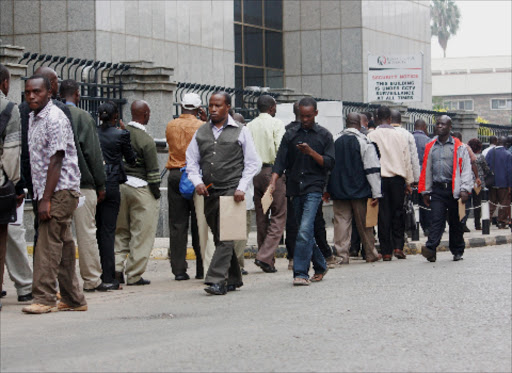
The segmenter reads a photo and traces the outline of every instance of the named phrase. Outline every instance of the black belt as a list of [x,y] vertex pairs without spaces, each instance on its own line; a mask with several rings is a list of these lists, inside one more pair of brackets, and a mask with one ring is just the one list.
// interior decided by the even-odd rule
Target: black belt
[[451,189],[452,185],[452,182],[451,181],[446,183],[439,182],[435,182],[434,181],[433,186],[436,187],[444,189]]
[[273,164],[265,163],[264,164],[263,162],[262,167],[273,167]]

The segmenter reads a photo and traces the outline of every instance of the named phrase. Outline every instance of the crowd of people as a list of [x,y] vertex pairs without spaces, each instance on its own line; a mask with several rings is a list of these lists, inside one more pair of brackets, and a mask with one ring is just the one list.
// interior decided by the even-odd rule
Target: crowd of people
[[[448,220],[451,251],[455,262],[463,258],[467,217],[459,218],[459,200],[475,213],[475,229],[481,229],[480,217],[481,187],[490,188],[491,216],[497,208],[497,228],[509,227],[512,178],[512,138],[491,138],[491,146],[482,152],[482,144],[477,138],[463,144],[460,133],[453,133],[451,118],[442,114],[435,123],[436,137],[429,138],[425,121],[417,120],[412,134],[402,127],[400,112],[382,105],[373,113],[348,113],[345,127],[337,138],[317,121],[317,101],[307,96],[293,105],[295,120],[286,125],[276,117],[277,103],[269,94],[257,98],[258,116],[247,124],[242,116],[231,109],[231,95],[216,91],[205,104],[196,93],[186,93],[181,102],[181,115],[167,124],[168,162],[169,260],[176,281],[189,280],[187,257],[189,227],[196,259],[196,279],[204,279],[206,293],[220,296],[243,287],[245,240],[223,240],[220,205],[221,197],[232,197],[235,204],[244,203],[247,211],[247,233],[250,229],[250,210],[255,209],[258,251],[254,262],[264,273],[276,273],[275,253],[284,235],[294,287],[322,281],[329,269],[350,264],[350,258],[361,253],[367,263],[405,259],[405,202],[415,187],[421,195],[420,224],[428,238],[422,254],[430,263],[436,261],[436,250]],[[4,262],[17,289],[19,302],[32,302],[21,310],[26,313],[38,314],[56,311],[87,311],[85,292],[122,290],[123,284],[130,286],[150,285],[150,280],[143,278],[154,242],[159,212],[161,182],[155,141],[147,132],[151,111],[149,104],[139,99],[131,103],[131,121],[124,125],[115,102],[107,101],[98,107],[99,128],[90,114],[79,108],[80,90],[75,80],[58,81],[57,73],[49,67],[40,67],[25,83],[25,101],[18,106],[8,101],[10,72],[0,64],[0,277],[3,281]],[[25,196],[32,200],[35,233],[33,273],[27,255],[22,213]],[[334,248],[328,243],[321,201],[333,203]],[[375,228],[367,223],[368,212],[378,210],[377,235],[381,250],[376,250]],[[74,269],[77,247],[82,288]],[[76,232],[76,245],[70,228],[73,221]],[[271,195],[268,209],[263,206]]]

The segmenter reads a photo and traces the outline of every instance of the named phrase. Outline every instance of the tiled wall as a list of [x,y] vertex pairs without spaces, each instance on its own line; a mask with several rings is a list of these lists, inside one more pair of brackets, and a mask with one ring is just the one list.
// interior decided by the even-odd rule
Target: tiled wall
[[353,101],[367,101],[367,53],[405,54],[423,52],[425,56],[424,61],[424,75],[423,102],[412,105],[424,108],[431,108],[430,45],[430,14],[428,1],[366,1],[325,0],[323,1],[307,0],[300,1],[284,0],[284,33],[286,86],[301,92],[309,93],[317,97],[339,99]]
[[199,82],[218,85],[234,86],[234,45],[233,22],[233,1],[216,0],[180,1],[173,0],[163,1],[138,0],[1,0],[0,5],[1,22],[0,37],[4,43],[24,46],[28,51],[117,62],[129,60],[149,60],[156,64],[175,68],[175,80],[180,81]]

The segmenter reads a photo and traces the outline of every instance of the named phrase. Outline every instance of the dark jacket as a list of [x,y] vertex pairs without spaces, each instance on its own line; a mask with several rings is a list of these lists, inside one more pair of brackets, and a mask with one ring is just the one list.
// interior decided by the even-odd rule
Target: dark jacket
[[512,154],[509,153],[505,147],[501,146],[492,149],[488,152],[485,158],[490,169],[494,172],[495,176],[495,183],[494,187],[499,188],[503,188],[512,187]]
[[94,189],[100,191],[105,189],[105,173],[103,165],[103,159],[96,129],[96,123],[89,113],[72,105],[67,105],[71,113],[73,126],[73,130],[76,131],[83,157],[81,162],[79,158],[79,163],[81,174],[81,180],[80,187],[84,189]]
[[112,127],[105,128],[99,127],[97,131],[105,164],[105,171],[108,183],[124,183],[127,179],[123,164],[123,156],[127,164],[134,166],[136,161],[137,156],[131,147],[130,138],[130,132]]

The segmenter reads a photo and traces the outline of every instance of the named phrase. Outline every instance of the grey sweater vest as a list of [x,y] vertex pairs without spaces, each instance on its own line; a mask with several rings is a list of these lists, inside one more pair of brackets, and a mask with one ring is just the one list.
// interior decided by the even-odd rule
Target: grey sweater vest
[[203,180],[206,185],[213,184],[212,187],[216,189],[229,189],[237,187],[241,178],[244,167],[244,157],[242,148],[238,141],[243,125],[239,124],[238,128],[229,125],[225,127],[216,141],[212,131],[210,122],[207,122],[199,128],[196,134],[196,139],[201,157],[200,164],[202,171]]

